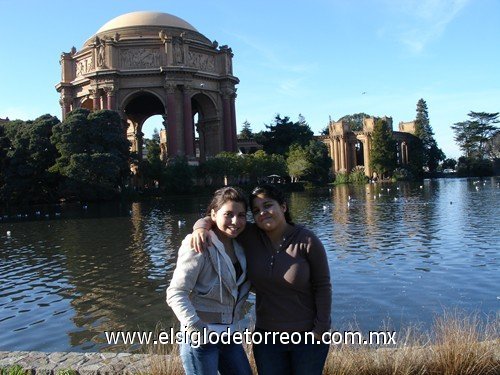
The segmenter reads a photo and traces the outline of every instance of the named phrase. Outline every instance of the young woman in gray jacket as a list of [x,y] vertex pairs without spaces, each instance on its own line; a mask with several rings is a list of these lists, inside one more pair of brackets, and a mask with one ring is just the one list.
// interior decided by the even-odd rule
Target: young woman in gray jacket
[[242,248],[235,239],[245,229],[247,205],[245,196],[238,188],[226,187],[216,191],[207,211],[215,225],[209,233],[212,245],[203,253],[194,252],[191,245],[191,234],[186,237],[179,250],[177,264],[170,285],[167,290],[167,302],[176,315],[190,340],[181,344],[180,352],[183,366],[187,374],[244,374],[252,374],[249,363],[241,344],[223,342],[213,343],[199,341],[209,332],[216,332],[220,335],[224,332],[235,332],[238,322],[244,315],[243,306],[248,294],[250,287],[246,272],[246,259]]

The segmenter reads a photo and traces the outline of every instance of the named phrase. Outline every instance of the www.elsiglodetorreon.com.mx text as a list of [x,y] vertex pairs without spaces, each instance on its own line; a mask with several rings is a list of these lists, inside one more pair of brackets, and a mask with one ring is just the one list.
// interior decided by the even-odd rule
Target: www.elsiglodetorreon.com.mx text
[[299,333],[301,332],[267,332],[251,331],[247,329],[243,331],[233,331],[229,328],[221,333],[209,330],[205,328],[201,331],[174,330],[174,328],[170,328],[170,330],[157,332],[145,331],[105,331],[106,341],[111,345],[121,344],[132,345],[136,344],[145,345],[164,345],[171,344],[190,343],[194,348],[206,343],[216,344],[221,343],[251,344],[270,343],[294,344],[303,343],[314,343],[318,344],[323,343],[333,345],[347,344],[354,345],[396,345],[396,331],[370,331],[365,337],[360,331],[329,331],[324,333],[319,337],[315,336],[313,332]]

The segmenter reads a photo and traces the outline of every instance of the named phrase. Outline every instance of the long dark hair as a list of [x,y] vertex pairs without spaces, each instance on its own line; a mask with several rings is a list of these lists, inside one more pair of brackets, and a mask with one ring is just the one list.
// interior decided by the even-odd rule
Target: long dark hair
[[263,184],[258,186],[253,189],[249,197],[250,205],[252,205],[254,200],[258,195],[262,195],[270,199],[277,201],[281,205],[286,205],[287,208],[284,214],[285,219],[288,224],[294,225],[289,211],[289,207],[284,194],[281,190],[272,185],[267,184]]
[[232,201],[241,203],[244,205],[245,211],[247,211],[248,205],[246,197],[242,190],[238,188],[234,187],[226,187],[219,189],[215,192],[211,201],[207,208],[206,212],[206,216],[210,216],[212,210],[217,211],[228,201]]

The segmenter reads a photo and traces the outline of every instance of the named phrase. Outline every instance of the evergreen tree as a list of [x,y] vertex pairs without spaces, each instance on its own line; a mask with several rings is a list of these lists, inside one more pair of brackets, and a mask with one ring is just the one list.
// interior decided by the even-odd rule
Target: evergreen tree
[[2,196],[2,192],[4,188],[6,171],[8,163],[7,153],[10,147],[10,140],[7,138],[4,126],[0,125],[0,199]]
[[473,158],[484,159],[488,154],[487,149],[487,145],[490,139],[498,130],[498,128],[495,124],[499,122],[498,113],[474,112],[472,111],[468,114],[469,120],[457,123],[451,126],[451,127],[455,134],[455,140],[464,153],[467,158]]
[[13,121],[7,125],[2,143],[7,144],[5,138],[9,138],[7,151],[4,162],[5,168],[4,173],[4,181],[1,194],[4,199],[16,204],[51,202],[55,199],[55,186],[57,182],[57,176],[48,171],[49,167],[54,164],[57,153],[55,148],[50,141],[53,129],[60,122],[56,117],[46,114],[32,121]]
[[441,149],[437,146],[432,128],[430,124],[427,105],[424,99],[420,99],[417,104],[415,126],[416,133],[415,134],[422,142],[423,164],[430,172],[434,172],[439,164],[439,162],[445,159],[445,156]]
[[288,150],[291,145],[295,143],[305,147],[313,137],[313,133],[302,115],[299,115],[299,121],[293,123],[288,116],[282,117],[278,114],[277,114],[272,124],[265,126],[268,130],[256,134],[255,140],[263,145],[264,151],[269,154],[277,154],[284,155]]
[[500,159],[500,130],[496,130],[495,134],[491,136],[487,142],[486,147],[485,147],[489,157],[492,159]]
[[392,131],[387,121],[383,119],[379,119],[375,124],[373,133],[372,134],[372,144],[370,162],[372,169],[382,178],[388,177],[396,167],[396,143],[393,138]]
[[243,140],[249,140],[253,139],[253,133],[251,129],[251,125],[246,119],[245,122],[244,121],[242,129],[238,137],[238,139]]
[[66,197],[68,196],[80,199],[110,199],[124,183],[130,172],[129,161],[129,149],[130,145],[123,130],[121,119],[117,112],[107,110],[92,112],[85,109],[78,109],[69,113],[63,122],[55,126],[51,139],[60,154],[51,170],[59,173],[66,178],[61,187],[61,194]]

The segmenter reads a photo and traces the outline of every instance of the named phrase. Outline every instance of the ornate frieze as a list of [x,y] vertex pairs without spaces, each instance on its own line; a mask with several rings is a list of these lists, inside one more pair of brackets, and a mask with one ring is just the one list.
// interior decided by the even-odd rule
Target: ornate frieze
[[151,48],[136,48],[132,49],[122,49],[120,52],[120,64],[123,69],[137,69],[158,68],[160,65],[160,50]]
[[76,76],[78,77],[83,75],[89,72],[94,70],[94,64],[93,57],[91,56],[77,61],[76,66]]
[[188,66],[196,68],[203,71],[211,72],[215,72],[215,57],[213,56],[198,52],[189,51],[188,56]]

